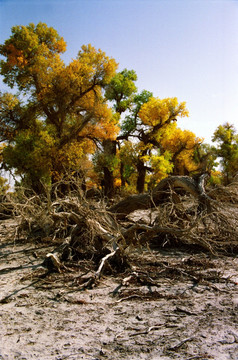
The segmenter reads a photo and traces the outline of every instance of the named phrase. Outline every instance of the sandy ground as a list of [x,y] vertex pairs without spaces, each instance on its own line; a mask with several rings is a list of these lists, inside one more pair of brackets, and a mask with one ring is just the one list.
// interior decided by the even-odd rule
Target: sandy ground
[[164,251],[156,250],[135,254],[135,270],[140,277],[133,276],[124,286],[121,280],[130,274],[102,278],[98,286],[90,290],[80,291],[77,286],[77,274],[81,269],[42,277],[46,270],[40,265],[45,256],[51,249],[47,243],[35,244],[20,240],[14,241],[10,231],[11,221],[2,221],[0,228],[0,359],[52,359],[59,360],[68,359],[109,360],[124,359],[136,360],[143,359],[181,359],[185,360],[198,359],[238,359],[238,257],[211,258],[206,254],[176,249]]

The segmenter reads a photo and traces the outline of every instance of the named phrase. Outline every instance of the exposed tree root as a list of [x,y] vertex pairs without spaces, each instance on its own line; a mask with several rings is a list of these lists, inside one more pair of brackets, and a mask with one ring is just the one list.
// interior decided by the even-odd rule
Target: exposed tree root
[[[83,289],[87,288],[91,288],[96,285],[102,275],[103,272],[107,264],[107,262],[110,258],[111,259],[116,256],[119,252],[119,247],[118,247],[110,253],[105,256],[101,259],[100,264],[97,270],[94,274],[89,276],[88,278],[84,279],[84,282],[80,284],[80,288]],[[77,278],[78,282],[83,279],[81,278]]]
[[[85,259],[91,260],[94,264],[91,274],[86,277],[78,276],[76,281],[81,288],[93,287],[104,273],[122,272],[130,266],[130,250],[137,247],[154,244],[158,246],[181,245],[198,246],[214,255],[224,252],[238,252],[238,232],[237,227],[238,219],[237,208],[233,201],[222,201],[218,199],[224,195],[229,200],[229,192],[235,193],[237,187],[226,188],[224,192],[211,190],[208,196],[205,190],[206,175],[202,175],[198,180],[187,177],[173,176],[162,180],[151,194],[134,195],[127,198],[114,205],[107,212],[104,204],[99,202],[90,203],[80,196],[74,196],[56,199],[53,203],[49,197],[41,198],[36,195],[29,197],[21,196],[21,203],[11,203],[19,221],[17,236],[26,236],[31,239],[56,243],[55,250],[47,255],[44,264],[49,271],[63,272],[67,270],[67,263],[72,262],[76,263]],[[138,221],[131,212],[144,210]],[[148,215],[146,220],[141,218],[145,213]]]

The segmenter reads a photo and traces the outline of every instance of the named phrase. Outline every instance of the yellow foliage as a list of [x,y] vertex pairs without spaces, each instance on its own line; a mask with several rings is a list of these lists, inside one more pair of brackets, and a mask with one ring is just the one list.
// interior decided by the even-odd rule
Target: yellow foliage
[[146,103],[142,105],[139,115],[140,118],[145,125],[153,126],[153,127],[158,125],[162,126],[171,122],[172,121],[176,120],[177,117],[186,117],[190,114],[186,108],[186,102],[179,103],[177,97],[174,98],[165,98],[167,99],[152,98]]
[[12,67],[17,66],[21,68],[25,67],[26,66],[28,62],[24,55],[23,51],[22,50],[18,50],[14,45],[15,44],[10,43],[10,44],[6,46],[6,50],[8,55],[8,64]]
[[117,178],[115,178],[114,181],[114,186],[118,188],[121,187],[121,179]]
[[222,184],[223,176],[222,172],[218,171],[211,171],[210,183],[213,185],[220,185]]
[[180,175],[184,175],[184,171],[191,172],[197,170],[198,166],[193,159],[194,151],[197,146],[202,143],[203,139],[199,138],[192,132],[188,130],[182,130],[177,127],[176,123],[171,127],[170,127],[169,131],[161,131],[161,137],[160,139],[162,147],[165,151],[169,151],[171,153],[174,165],[175,165],[175,172]]
[[161,141],[162,146],[163,148],[168,150],[173,153],[175,153],[184,149],[188,150],[193,149],[194,149],[196,145],[200,144],[203,140],[203,139],[196,137],[196,135],[192,132],[188,130],[182,130],[178,127],[177,129],[176,122],[170,132],[162,132]]
[[62,37],[59,40],[54,43],[53,49],[58,53],[64,53],[66,50],[66,43]]
[[152,168],[153,168],[153,179],[156,183],[160,181],[164,178],[168,176],[168,174],[172,172],[173,168],[173,163],[171,163],[171,155],[168,153],[170,152],[166,152],[162,155],[152,155],[150,159]]
[[86,104],[89,112],[94,114],[93,120],[88,123],[80,133],[80,136],[87,137],[93,139],[103,140],[106,139],[111,140],[115,140],[118,133],[120,129],[119,127],[118,120],[117,116],[114,116],[111,109],[107,105],[103,103],[97,102],[91,104],[91,108],[89,108],[90,102]]
[[1,163],[3,158],[2,157],[3,148],[4,149],[6,145],[5,143],[1,143],[0,146],[0,161]]
[[78,58],[82,65],[83,69],[86,69],[88,75],[93,76],[97,79],[102,79],[105,84],[109,82],[114,74],[118,66],[114,59],[108,57],[105,53],[101,51],[101,49],[96,50],[91,44],[83,45],[80,50],[78,54]]
[[14,95],[10,93],[3,93],[0,99],[0,113],[2,116],[5,111],[9,111],[13,110],[15,106],[19,104],[19,99]]
[[73,169],[77,170],[75,169],[79,168],[82,160],[84,158],[91,152],[93,151],[93,147],[92,144],[89,140],[85,139],[80,142],[75,141],[69,144],[66,144],[63,149],[60,150],[58,154],[61,160],[62,165],[66,168]]

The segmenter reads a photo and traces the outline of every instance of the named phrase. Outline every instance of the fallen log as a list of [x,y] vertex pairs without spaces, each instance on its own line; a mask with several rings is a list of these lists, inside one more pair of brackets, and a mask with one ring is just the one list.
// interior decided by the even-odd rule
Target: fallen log
[[172,190],[181,189],[190,194],[194,197],[198,199],[201,210],[206,208],[209,212],[211,209],[211,202],[214,201],[206,193],[205,188],[205,184],[208,174],[203,174],[197,179],[192,178],[188,176],[170,176],[160,181],[160,183],[155,187],[151,193],[142,194],[134,195],[129,196],[118,203],[109,208],[108,211],[112,213],[116,214],[118,219],[122,219],[132,212],[136,210],[143,210],[155,207],[167,200],[170,195]]

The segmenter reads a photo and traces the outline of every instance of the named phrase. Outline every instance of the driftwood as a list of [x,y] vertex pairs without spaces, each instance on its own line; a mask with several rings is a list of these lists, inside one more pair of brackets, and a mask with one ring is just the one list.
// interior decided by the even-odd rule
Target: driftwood
[[159,205],[168,199],[168,195],[171,194],[171,189],[182,189],[190,194],[194,197],[198,199],[201,208],[207,207],[207,209],[211,210],[211,203],[213,200],[206,194],[205,189],[205,182],[208,176],[206,173],[201,176],[197,180],[187,176],[171,176],[164,179],[155,187],[151,194],[145,193],[147,194],[132,195],[123,200],[109,208],[109,212],[117,214],[117,219],[123,219],[127,215],[136,210],[140,210],[152,208]]
[[[60,273],[65,271],[74,264],[79,264],[85,261],[89,263],[90,275],[77,275],[77,283],[79,287],[84,288],[94,286],[103,274],[123,272],[130,267],[130,259],[131,249],[154,243],[158,246],[176,245],[197,246],[215,255],[219,252],[236,252],[238,248],[238,233],[235,225],[238,220],[237,211],[228,203],[219,201],[220,194],[213,191],[207,195],[205,188],[207,175],[205,174],[196,179],[185,176],[172,176],[162,180],[150,194],[143,194],[130,196],[106,210],[104,203],[96,202],[91,203],[79,196],[60,198],[53,202],[34,196],[27,200],[22,204],[16,204],[14,210],[21,220],[17,233],[32,239],[51,239],[52,243],[56,242],[55,249],[47,255],[43,263],[47,270]],[[144,210],[155,216],[148,221],[134,220],[131,213],[136,210]],[[228,200],[231,189],[227,188],[225,193]],[[235,194],[234,188],[231,193]]]

